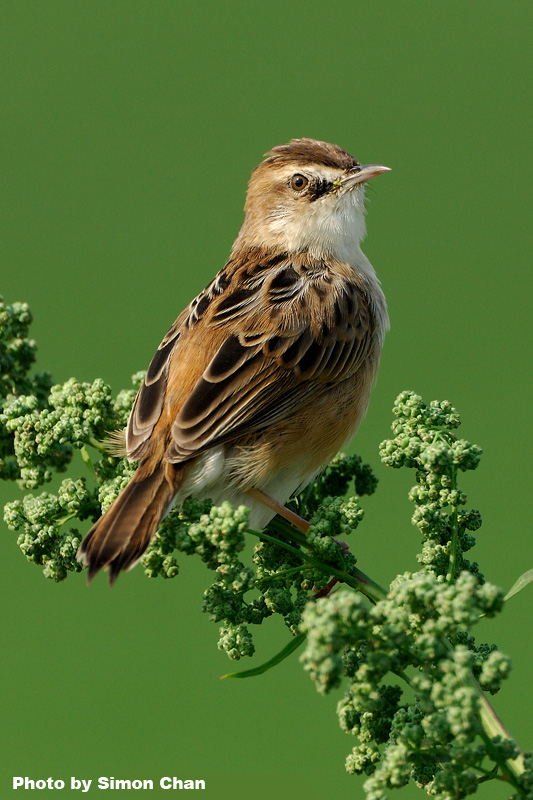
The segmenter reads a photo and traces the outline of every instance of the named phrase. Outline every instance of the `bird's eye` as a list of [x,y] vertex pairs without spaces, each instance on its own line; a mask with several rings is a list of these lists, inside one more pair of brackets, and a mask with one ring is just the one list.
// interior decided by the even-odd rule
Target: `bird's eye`
[[296,191],[300,191],[306,187],[309,182],[308,178],[301,174],[296,174],[292,176],[290,183],[292,189]]

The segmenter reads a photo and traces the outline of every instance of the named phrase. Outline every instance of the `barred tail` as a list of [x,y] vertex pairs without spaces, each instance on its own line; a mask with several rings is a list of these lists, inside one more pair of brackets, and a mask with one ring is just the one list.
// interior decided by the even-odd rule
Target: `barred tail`
[[111,587],[121,571],[131,569],[139,560],[147,548],[161,520],[169,506],[183,479],[180,469],[168,463],[158,464],[154,471],[148,475],[140,467],[129,483],[104,514],[90,530],[80,545],[77,556],[80,561],[88,566],[88,583],[103,567],[109,570],[109,583]]

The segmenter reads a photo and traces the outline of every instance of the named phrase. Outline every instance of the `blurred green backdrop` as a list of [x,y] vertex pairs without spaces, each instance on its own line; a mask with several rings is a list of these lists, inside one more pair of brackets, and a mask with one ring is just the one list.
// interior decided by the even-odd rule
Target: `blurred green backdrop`
[[[0,55],[1,106],[1,292],[7,301],[28,300],[35,317],[33,333],[40,346],[38,368],[51,370],[55,380],[104,378],[116,391],[129,384],[130,374],[145,367],[170,322],[223,264],[240,225],[248,175],[266,150],[293,137],[310,136],[339,143],[362,161],[388,163],[394,170],[371,187],[366,251],[380,276],[389,302],[392,324],[370,410],[354,446],[380,475],[379,493],[366,501],[367,515],[355,548],[362,568],[383,583],[413,565],[418,543],[406,494],[412,478],[380,466],[377,444],[388,435],[393,400],[402,389],[414,389],[427,400],[449,398],[463,415],[463,435],[484,447],[482,464],[463,486],[484,517],[476,555],[489,579],[507,588],[533,562],[529,524],[531,391],[529,337],[531,314],[531,2],[406,1],[397,3],[345,0],[258,3],[113,0],[24,2],[3,0]],[[2,522],[3,703],[1,796],[10,795],[12,775],[64,778],[204,778],[209,797],[361,798],[361,779],[344,774],[344,759],[353,744],[338,728],[334,697],[319,697],[295,658],[259,679],[219,683],[216,678],[233,666],[216,648],[216,629],[199,611],[208,576],[200,564],[182,559],[182,574],[174,581],[147,581],[140,568],[122,578],[110,593],[103,577],[87,589],[81,575],[56,586],[25,561]],[[485,624],[482,634],[514,657],[514,673],[495,705],[522,746],[531,747],[532,591],[514,600],[500,620]],[[257,635],[258,659],[266,659],[286,641],[285,631],[274,621]],[[483,798],[507,798],[505,787],[484,786]],[[20,496],[17,486],[2,486],[1,502]],[[411,788],[402,797],[423,796]]]

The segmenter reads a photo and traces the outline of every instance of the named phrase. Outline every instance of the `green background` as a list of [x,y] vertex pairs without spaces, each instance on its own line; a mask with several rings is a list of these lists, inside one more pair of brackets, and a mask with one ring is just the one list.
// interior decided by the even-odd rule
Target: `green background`
[[[530,2],[295,2],[71,1],[1,2],[1,292],[7,301],[28,301],[35,316],[33,335],[39,343],[38,369],[51,369],[55,380],[104,378],[116,391],[129,384],[130,375],[145,366],[174,317],[223,264],[240,225],[248,174],[268,148],[300,135],[337,142],[362,161],[387,163],[394,171],[371,183],[366,250],[383,283],[392,321],[370,410],[356,441],[356,450],[374,465],[381,481],[377,495],[365,501],[367,515],[354,546],[362,568],[382,583],[414,565],[420,537],[410,523],[409,474],[382,468],[376,455],[379,442],[388,435],[393,399],[403,388],[454,403],[462,415],[464,436],[485,448],[481,467],[462,481],[472,505],[482,510],[484,522],[475,554],[488,578],[506,588],[532,563],[530,512],[531,357],[529,348],[531,289],[531,39],[533,14]],[[353,743],[337,726],[336,696],[320,697],[295,658],[262,677],[247,681],[217,681],[233,665],[216,648],[217,630],[199,610],[208,575],[201,564],[182,558],[182,574],[174,581],[147,581],[140,568],[123,577],[110,592],[102,575],[88,590],[79,574],[56,586],[23,558],[2,522],[3,610],[1,796],[11,796],[11,776],[99,778],[203,778],[211,798],[362,798],[361,778],[346,776],[343,762]],[[515,673],[494,702],[506,724],[524,747],[533,747],[532,709],[531,589],[512,602],[498,621],[484,623],[478,634],[513,655]],[[257,632],[258,663],[278,650],[287,637],[276,619]],[[506,798],[505,786],[483,786],[482,798]],[[4,486],[2,501],[20,496],[17,486]],[[403,797],[425,796],[411,787]]]

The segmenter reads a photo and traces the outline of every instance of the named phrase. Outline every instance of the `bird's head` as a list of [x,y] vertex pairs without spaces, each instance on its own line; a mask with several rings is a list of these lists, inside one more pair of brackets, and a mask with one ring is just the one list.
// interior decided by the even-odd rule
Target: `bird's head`
[[360,252],[359,245],[365,233],[364,187],[367,180],[390,169],[380,165],[362,165],[344,150],[335,145],[303,137],[273,148],[252,174],[245,206],[246,217],[236,243],[237,247],[247,246],[267,248],[280,247],[289,252],[307,251],[316,258],[333,257],[353,264]]

